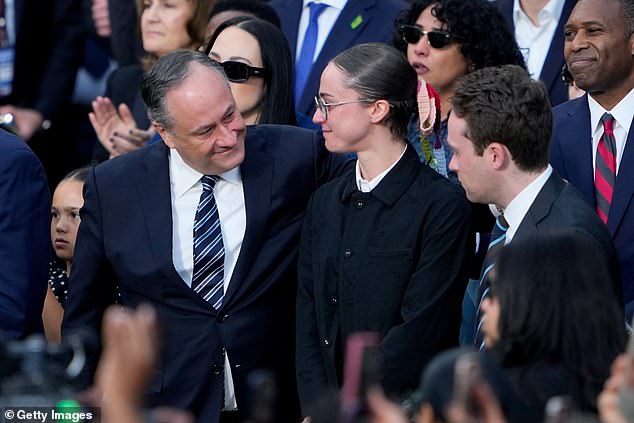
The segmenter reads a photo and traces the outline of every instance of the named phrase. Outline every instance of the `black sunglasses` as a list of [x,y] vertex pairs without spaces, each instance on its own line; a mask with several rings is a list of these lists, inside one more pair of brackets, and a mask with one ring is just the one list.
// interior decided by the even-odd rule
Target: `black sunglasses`
[[245,82],[252,77],[257,77],[264,78],[266,75],[266,69],[263,68],[253,67],[242,62],[232,61],[226,61],[222,62],[218,62],[223,69],[227,77],[230,82],[239,83]]
[[417,44],[423,36],[427,35],[428,39],[428,43],[432,48],[439,49],[444,48],[452,42],[452,36],[449,32],[438,30],[426,31],[415,25],[400,24],[399,30],[403,41],[409,44]]

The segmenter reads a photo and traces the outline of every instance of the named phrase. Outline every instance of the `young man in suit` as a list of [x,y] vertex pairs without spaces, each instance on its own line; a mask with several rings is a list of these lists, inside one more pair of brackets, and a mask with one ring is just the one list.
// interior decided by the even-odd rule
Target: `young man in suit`
[[562,79],[562,69],[565,62],[563,50],[564,41],[563,28],[577,0],[498,0],[496,5],[513,31],[517,42],[524,55],[529,72],[534,78],[542,80],[548,89],[551,104],[555,106],[568,100],[568,87]]
[[607,226],[614,240],[623,275],[623,289],[626,315],[629,320],[634,312],[634,208],[632,204],[634,196],[634,135],[631,129],[634,111],[634,0],[581,0],[577,4],[564,28],[566,37],[565,54],[568,67],[577,85],[589,94],[568,102],[554,109],[554,126],[550,159],[553,167],[560,175],[578,188],[586,202],[595,209]]
[[30,334],[42,331],[42,310],[47,288],[48,264],[50,257],[50,196],[45,174],[40,162],[24,141],[0,128],[0,209],[0,278],[0,339],[21,339]]
[[[615,290],[620,298],[620,278],[615,250],[607,229],[573,186],[560,178],[548,163],[548,153],[552,122],[552,115],[547,91],[542,82],[533,80],[526,71],[516,66],[509,65],[501,67],[486,68],[467,75],[460,80],[452,101],[453,108],[448,124],[448,142],[454,153],[449,168],[456,172],[469,200],[479,203],[495,205],[502,213],[496,223],[502,231],[494,230],[482,273],[478,294],[474,301],[476,311],[488,292],[488,274],[494,266],[496,245],[502,246],[516,239],[562,227],[574,228],[594,239],[614,264],[613,280],[597,289]],[[478,330],[482,315],[470,317],[475,329],[475,342],[481,334]]]
[[275,376],[279,396],[285,400],[276,421],[293,421],[298,414],[294,373],[294,316],[297,279],[296,268],[300,230],[308,199],[316,187],[344,169],[345,161],[326,152],[322,138],[312,132],[290,127],[256,126],[247,129],[231,94],[225,75],[219,65],[200,52],[178,51],[161,58],[142,80],[141,88],[148,115],[164,141],[103,164],[91,173],[85,187],[85,196],[63,329],[65,333],[84,326],[99,329],[104,310],[119,291],[119,302],[130,308],[146,301],[155,307],[165,335],[161,363],[149,387],[148,405],[167,405],[191,410],[200,422],[236,422],[248,417],[248,375],[255,369],[269,369]]
[[[339,53],[354,45],[369,42],[391,42],[394,32],[394,22],[399,12],[408,8],[407,1],[399,0],[272,0],[271,4],[279,15],[284,33],[287,39],[296,64],[295,83],[296,110],[298,117],[298,125],[313,128],[311,120],[315,110],[314,97],[318,92],[321,73],[331,59]],[[311,10],[316,4],[321,6],[313,12],[316,20],[316,26],[311,25]],[[304,64],[306,51],[310,51],[310,58],[313,63]],[[307,36],[312,30],[317,30],[315,38]],[[312,48],[304,45],[313,38]]]

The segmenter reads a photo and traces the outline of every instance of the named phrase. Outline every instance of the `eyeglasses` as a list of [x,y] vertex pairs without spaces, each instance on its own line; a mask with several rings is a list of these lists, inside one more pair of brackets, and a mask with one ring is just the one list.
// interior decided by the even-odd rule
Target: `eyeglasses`
[[439,49],[444,48],[452,42],[452,35],[448,32],[439,30],[425,31],[415,25],[400,24],[399,30],[402,38],[406,43],[413,44],[418,43],[423,36],[427,35],[428,43],[432,48]]
[[242,62],[232,61],[225,61],[223,62],[218,62],[223,69],[227,77],[230,82],[239,83],[245,82],[252,77],[256,77],[265,78],[267,71],[263,68],[253,67]]
[[319,96],[315,96],[314,99],[317,108],[322,114],[325,120],[329,119],[328,118],[328,108],[346,104],[357,103],[370,103],[376,101],[371,99],[363,99],[344,101],[332,103],[327,103]]

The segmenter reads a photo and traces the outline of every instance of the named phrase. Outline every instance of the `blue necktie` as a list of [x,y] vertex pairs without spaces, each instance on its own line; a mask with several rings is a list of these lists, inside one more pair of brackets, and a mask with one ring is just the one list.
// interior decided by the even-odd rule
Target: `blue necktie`
[[316,47],[319,30],[318,25],[318,19],[321,13],[328,7],[326,4],[311,2],[308,5],[310,9],[309,22],[305,34],[300,54],[296,63],[295,86],[295,104],[298,104],[305,86],[313,64],[313,59]]
[[192,282],[192,288],[216,309],[221,307],[224,294],[224,247],[217,205],[213,193],[213,188],[220,177],[204,175],[201,179],[203,186],[203,191],[200,198],[195,217],[193,233],[193,240],[194,262]]
[[475,332],[474,345],[481,350],[485,349],[485,345],[481,331],[484,315],[481,311],[482,302],[490,293],[490,288],[489,273],[494,267],[501,249],[504,247],[506,239],[506,233],[509,227],[507,222],[502,214],[496,219],[496,223],[491,234],[491,239],[483,265],[483,269],[479,283],[477,294],[478,301],[476,319],[476,328]]

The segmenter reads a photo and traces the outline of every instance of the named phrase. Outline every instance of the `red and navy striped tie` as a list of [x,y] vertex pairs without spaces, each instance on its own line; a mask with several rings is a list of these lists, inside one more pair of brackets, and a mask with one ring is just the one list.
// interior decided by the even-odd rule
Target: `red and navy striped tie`
[[609,113],[605,113],[600,120],[603,125],[604,132],[599,141],[596,155],[595,174],[596,209],[603,222],[607,224],[613,194],[616,177],[616,142],[613,131],[614,123],[614,118]]

